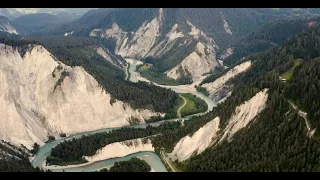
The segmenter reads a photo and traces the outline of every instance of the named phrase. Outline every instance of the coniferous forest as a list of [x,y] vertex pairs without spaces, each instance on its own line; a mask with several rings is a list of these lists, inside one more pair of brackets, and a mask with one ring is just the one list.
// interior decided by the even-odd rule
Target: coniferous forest
[[151,136],[167,131],[171,131],[180,127],[180,122],[166,122],[157,127],[148,126],[145,128],[127,128],[127,127],[114,130],[110,132],[99,133],[92,135],[84,136],[78,139],[74,139],[67,141],[62,142],[54,148],[52,150],[50,155],[47,159],[47,163],[53,165],[60,165],[79,164],[87,162],[82,156],[91,156],[95,155],[97,150],[102,148],[107,145],[116,142],[118,142]]
[[115,163],[109,170],[105,168],[105,169],[100,170],[99,172],[150,172],[151,170],[151,166],[145,161],[138,158],[131,158],[130,160],[126,161],[115,162]]
[[[182,171],[275,171],[279,172],[302,171],[319,171],[319,140],[316,135],[309,137],[307,128],[304,119],[299,115],[298,110],[295,110],[289,105],[288,100],[293,100],[301,109],[306,111],[312,128],[318,127],[318,109],[312,107],[312,102],[317,108],[317,104],[320,99],[318,94],[315,90],[319,84],[319,58],[319,48],[320,26],[315,26],[287,41],[284,45],[270,50],[266,52],[253,55],[247,58],[254,61],[253,66],[245,73],[233,79],[232,82],[236,84],[237,92],[232,94],[225,102],[217,107],[209,114],[189,122],[195,126],[200,123],[203,124],[213,119],[216,115],[221,116],[222,121],[220,126],[224,126],[226,121],[230,116],[232,112],[225,109],[233,109],[232,104],[241,104],[245,98],[240,98],[250,89],[257,89],[255,92],[265,88],[269,88],[267,106],[250,126],[241,130],[234,136],[231,142],[225,141],[212,147],[184,162],[178,164]],[[163,136],[159,136],[156,142],[169,149],[168,150],[172,149],[172,145],[184,135],[193,132],[187,125],[177,134],[168,134]],[[303,59],[303,62],[294,71],[292,78],[284,82],[280,81],[279,76],[290,69],[293,64],[293,59]],[[249,93],[251,97],[256,93]],[[308,98],[310,104],[306,103]],[[245,92],[240,89],[247,89]],[[180,138],[176,137],[181,133]]]

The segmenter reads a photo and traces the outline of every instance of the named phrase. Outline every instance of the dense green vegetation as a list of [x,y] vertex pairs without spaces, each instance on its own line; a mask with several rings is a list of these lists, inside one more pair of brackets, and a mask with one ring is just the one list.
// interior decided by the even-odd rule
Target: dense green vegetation
[[13,158],[0,159],[0,172],[41,172],[39,168],[34,168],[29,161],[29,158],[17,159],[13,157]]
[[180,97],[174,102],[174,106],[173,108],[170,112],[165,115],[164,119],[178,118],[177,117],[177,112],[180,107],[184,104],[184,100]]
[[[287,101],[291,99],[298,103],[300,107],[308,113],[308,119],[310,119],[312,128],[316,127],[319,128],[319,106],[320,98],[318,93],[320,74],[320,59],[316,58],[320,56],[320,26],[316,26],[295,36],[289,40],[282,46],[271,49],[266,52],[253,55],[246,58],[254,60],[253,66],[247,72],[240,75],[233,79],[232,82],[237,90],[223,103],[220,104],[207,114],[203,116],[190,118],[182,128],[164,133],[160,136],[153,138],[153,144],[158,150],[163,146],[167,152],[171,152],[176,142],[186,135],[192,135],[194,132],[217,116],[221,118],[220,125],[220,129],[224,128],[228,120],[237,106],[250,98],[263,89],[268,88],[268,99],[266,108],[262,111],[255,121],[251,123],[247,128],[242,129],[234,135],[232,142],[225,141],[184,162],[178,164],[180,169],[184,171],[301,171],[319,171],[319,140],[316,133],[311,139],[307,135],[307,129],[303,118],[299,116],[297,111],[293,110]],[[294,69],[292,78],[289,81],[283,82],[279,80],[279,76],[292,68],[296,59],[301,59],[301,64]]]
[[161,72],[157,72],[152,66],[151,68],[142,70],[142,68],[140,68],[144,66],[139,65],[137,68],[137,70],[141,75],[142,76],[153,82],[164,85],[179,85],[179,83],[175,80],[166,76],[167,75]]
[[[115,162],[114,166],[111,167],[108,172],[150,172],[151,170],[151,166],[145,161],[134,157],[127,161],[125,161]],[[104,172],[106,172],[105,170]]]
[[185,93],[180,95],[187,100],[186,101],[185,107],[184,105],[181,110],[181,115],[182,117],[190,115],[195,114],[202,112],[205,112],[208,108],[208,107],[207,103],[203,100],[199,98],[192,94],[188,93]]
[[267,109],[259,116],[257,121],[249,128],[244,129],[237,134],[230,143],[225,142],[219,145],[214,148],[210,148],[203,153],[187,161],[182,168],[186,171],[191,171],[195,172],[202,171],[208,171],[212,172],[217,171],[263,171],[279,172],[302,171],[319,171],[319,140],[316,138],[308,138],[306,135],[306,128],[303,119],[294,112],[288,118],[284,115],[288,110],[288,103],[276,93],[271,96]]
[[177,79],[177,80],[167,77],[167,75],[162,72],[160,72],[156,69],[152,67],[148,69],[143,70],[139,67],[143,67],[144,66],[139,66],[137,69],[137,70],[141,75],[149,80],[158,84],[165,85],[179,85],[192,83],[192,81],[189,76],[189,78],[185,77],[187,76],[182,76],[182,77]]
[[162,124],[158,127],[147,126],[145,129],[141,128],[127,128],[129,127],[122,128],[108,132],[93,134],[95,135],[84,136],[78,139],[74,139],[62,142],[54,148],[52,150],[50,156],[48,156],[47,161],[48,164],[60,165],[79,164],[86,162],[83,156],[93,156],[97,150],[111,143],[134,139],[141,138],[154,135],[178,128],[182,125],[178,122],[168,122]]
[[56,26],[65,22],[64,20],[59,17],[59,16],[46,13],[35,13],[37,14],[32,14],[24,15],[14,19],[12,22],[13,24],[18,26],[22,28],[28,32],[29,33],[40,30],[44,30],[54,26]]
[[286,79],[291,79],[291,78],[293,75],[293,73],[296,67],[300,65],[300,60],[296,60],[295,59],[294,64],[290,70],[282,74],[280,77]]
[[[180,95],[187,99],[187,103],[181,110],[181,116],[184,117],[189,115],[196,114],[201,112],[205,112],[208,108],[208,106],[205,101],[199,98],[192,94],[188,93],[185,93]],[[144,120],[148,123],[164,120],[169,119],[176,118],[178,117],[177,114],[178,109],[184,104],[184,99],[183,101],[182,97],[178,97],[174,103],[174,107],[163,117],[160,116],[156,117],[152,117],[148,120]]]
[[21,35],[17,35],[13,33],[13,34],[3,31],[0,31],[0,37],[2,38],[6,38],[10,39],[17,40],[21,39],[23,37]]
[[263,51],[269,48],[274,47],[279,44],[282,44],[287,39],[295,35],[300,32],[304,29],[308,27],[308,22],[319,21],[318,18],[304,19],[300,19],[290,20],[281,20],[273,21],[264,25],[257,30],[251,33],[244,37],[234,44],[230,46],[233,47],[233,54],[224,60],[225,65],[230,65],[234,63],[242,58],[254,53]]
[[[307,129],[303,119],[289,105],[287,100],[292,99],[299,102],[308,113],[308,118],[316,125],[318,121],[319,107],[316,106],[320,99],[316,90],[319,84],[319,59],[311,59],[320,56],[318,47],[320,43],[319,39],[320,31],[319,25],[299,34],[280,47],[248,57],[255,60],[253,66],[245,73],[237,77],[233,81],[237,87],[250,87],[260,89],[265,88],[269,88],[268,92],[269,96],[266,109],[262,111],[256,121],[247,128],[241,130],[236,134],[231,142],[224,142],[214,147],[208,149],[202,153],[181,164],[180,168],[186,171],[319,171],[319,140],[316,136],[311,138],[307,137]],[[289,70],[294,63],[294,59],[302,59],[301,65],[296,68],[293,73],[293,77],[288,81],[284,83],[279,80],[279,75]],[[232,101],[232,97],[241,96],[241,91],[232,94],[232,96],[226,100],[226,103]]]
[[40,149],[40,145],[36,143],[34,143],[33,148],[31,151],[32,152],[30,153],[37,154],[38,150]]
[[5,37],[0,37],[0,43],[1,43],[11,46],[15,48],[17,48],[18,51],[22,57],[23,57],[28,49],[33,48],[31,47],[33,46],[29,47],[29,44],[36,45],[36,44],[40,44],[40,42],[33,40],[18,40],[12,39]]
[[1,43],[11,46],[18,47],[31,44],[40,44],[40,42],[35,40],[14,40],[9,38],[1,37],[0,39],[0,43]]
[[28,153],[24,152],[29,150],[24,147],[23,146],[19,148],[14,146],[9,143],[2,141],[1,140],[0,147],[0,172],[41,172],[39,168],[34,168],[29,161],[28,157],[29,157]]
[[213,110],[206,114],[201,116],[192,116],[189,120],[184,122],[184,126],[180,129],[175,129],[172,131],[168,131],[164,132],[161,136],[154,137],[152,141],[155,148],[159,149],[163,147],[168,152],[172,151],[175,144],[182,138],[187,135],[191,135],[203,126],[218,116],[220,117],[220,130],[225,126],[227,121],[231,116],[234,110],[238,105],[254,96],[259,90],[258,88],[246,87],[242,87],[237,90],[237,93],[233,93],[229,98],[224,101],[224,103],[218,104],[217,107],[214,107]]
[[177,110],[182,106],[184,102],[182,98],[180,96],[175,100],[173,108],[167,113],[166,113],[164,117],[158,116],[154,116],[149,119],[145,120],[146,123],[150,123],[159,121],[164,120],[166,120],[175,118],[179,117],[177,115]]
[[[40,41],[44,46],[50,52],[63,63],[70,66],[81,66],[96,79],[101,86],[108,92],[117,99],[129,103],[134,109],[143,108],[152,109],[158,112],[167,112],[173,107],[173,103],[178,96],[171,90],[151,85],[149,83],[143,82],[133,83],[125,80],[125,75],[124,71],[125,67],[119,68],[108,61],[107,61],[101,56],[96,53],[96,48],[100,46],[94,40],[82,38],[68,37],[30,37],[30,39],[35,39]],[[122,58],[116,55],[109,54],[114,61],[113,63],[119,66],[122,66],[120,62],[125,62]]]
[[199,92],[200,92],[205,95],[208,96],[210,95],[206,88],[200,86],[196,86],[196,90]]
[[289,82],[285,83],[287,84],[285,91],[286,96],[290,99],[295,101],[299,106],[303,110],[307,112],[308,119],[310,120],[311,128],[317,128],[316,134],[319,135],[320,121],[320,98],[319,94],[320,82],[320,59],[318,58],[308,62],[304,62],[299,66],[298,66],[294,72],[294,75]]
[[116,142],[145,137],[147,136],[154,135],[157,133],[154,128],[150,127],[151,128],[144,129],[126,128],[122,128],[118,130],[114,130],[108,133],[106,132],[88,136],[84,136],[79,139],[73,139],[70,141],[66,141],[59,144],[59,145],[52,149],[51,155],[47,159],[48,164],[60,165],[79,164],[86,162],[86,160],[81,156],[93,156],[97,150],[109,144]]

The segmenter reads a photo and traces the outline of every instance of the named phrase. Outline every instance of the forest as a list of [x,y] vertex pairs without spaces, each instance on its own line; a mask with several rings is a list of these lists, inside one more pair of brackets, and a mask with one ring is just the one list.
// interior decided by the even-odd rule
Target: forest
[[23,146],[19,148],[14,146],[7,142],[5,142],[1,140],[0,147],[0,172],[41,172],[39,168],[34,168],[31,164],[28,159],[29,155],[26,151],[29,151],[24,147]]
[[184,107],[181,110],[181,116],[184,117],[190,115],[199,113],[204,112],[208,109],[208,106],[206,102],[205,101],[190,93],[184,93],[180,95],[186,99],[186,103]]
[[150,172],[151,170],[151,166],[145,161],[135,157],[127,161],[125,161],[115,162],[115,163],[109,170],[105,168],[99,171],[100,172]]
[[149,119],[145,120],[147,124],[148,123],[155,122],[163,120],[173,119],[174,118],[178,118],[177,112],[180,107],[184,104],[184,100],[182,98],[183,97],[185,98],[187,102],[185,106],[181,109],[181,117],[184,117],[190,115],[199,113],[204,112],[208,109],[208,106],[206,102],[205,101],[190,93],[184,93],[179,95],[183,96],[181,97],[180,96],[175,100],[173,108],[167,113],[166,113],[164,117],[158,116],[154,116]]
[[233,47],[233,54],[225,59],[224,62],[227,66],[231,65],[240,59],[254,53],[261,52],[275,46],[283,44],[287,39],[297,34],[308,27],[307,22],[319,21],[319,18],[310,18],[312,19],[277,20],[266,24],[244,37],[234,44],[230,46]]
[[24,158],[19,160],[14,158],[9,158],[5,159],[0,159],[0,172],[43,172],[38,168],[34,168],[29,161],[29,159],[28,158]]
[[[319,45],[320,27],[316,26],[295,36],[287,41],[284,45],[269,50],[265,52],[253,55],[247,58],[254,60],[253,66],[245,73],[238,76],[232,80],[238,91],[207,115],[200,117],[195,121],[187,122],[197,125],[210,120],[217,115],[221,116],[221,126],[223,126],[234,109],[231,104],[241,104],[243,100],[236,102],[245,93],[241,89],[258,89],[269,88],[269,95],[266,109],[262,111],[255,121],[250,124],[249,128],[245,128],[236,133],[231,142],[226,141],[209,148],[202,153],[191,158],[179,164],[179,169],[186,171],[192,171],[197,172],[202,171],[219,172],[242,171],[261,171],[284,172],[303,171],[301,172],[319,171],[319,139],[316,134],[311,138],[307,136],[307,128],[303,119],[294,109],[289,106],[288,99],[292,99],[296,102],[307,112],[312,125],[318,125],[317,119],[318,109],[312,108],[313,103],[316,107],[320,99],[319,95],[315,90],[319,84],[319,59],[315,58],[319,56]],[[181,136],[192,132],[191,127],[187,133],[187,124],[180,132],[170,136],[170,132],[165,136],[157,137],[157,144],[165,144],[169,153],[172,146],[177,140],[176,136]],[[301,65],[297,66],[293,73],[293,77],[289,80],[285,82],[279,81],[279,75],[291,69],[295,59],[303,59]],[[164,139],[171,141],[171,145],[167,143]],[[219,110],[222,106],[227,108]],[[219,111],[225,111],[221,115]]]
[[95,155],[96,151],[101,148],[111,143],[134,139],[141,138],[158,134],[163,132],[170,131],[176,129],[180,127],[180,122],[166,122],[157,127],[148,126],[145,128],[130,128],[126,127],[111,131],[111,132],[98,133],[93,135],[84,136],[78,139],[74,139],[62,142],[54,148],[52,150],[50,156],[47,157],[47,163],[51,165],[60,165],[79,164],[84,163],[87,161],[81,157],[86,156],[91,156]]

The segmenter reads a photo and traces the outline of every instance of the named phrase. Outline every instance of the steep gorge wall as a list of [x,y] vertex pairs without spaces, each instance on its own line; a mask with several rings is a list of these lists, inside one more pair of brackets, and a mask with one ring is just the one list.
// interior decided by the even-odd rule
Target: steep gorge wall
[[57,136],[60,132],[69,134],[95,130],[103,128],[124,126],[129,125],[128,119],[131,117],[137,117],[143,124],[145,119],[158,114],[145,109],[136,110],[132,109],[128,104],[118,101],[112,104],[110,102],[111,98],[110,94],[101,88],[95,79],[90,75],[81,67],[69,67],[58,61],[54,60],[53,56],[44,48],[38,45],[29,48],[23,58],[16,48],[2,44],[0,44],[0,122],[0,139],[6,140],[18,145],[23,144],[30,149],[34,142],[36,142],[41,145],[46,141],[48,135],[53,135]]

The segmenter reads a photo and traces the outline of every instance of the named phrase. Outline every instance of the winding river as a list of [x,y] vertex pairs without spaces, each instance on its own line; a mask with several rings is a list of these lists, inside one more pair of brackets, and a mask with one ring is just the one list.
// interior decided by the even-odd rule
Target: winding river
[[[66,172],[71,172],[94,171],[111,167],[115,162],[120,161],[127,161],[133,157],[137,157],[142,159],[146,161],[152,167],[153,171],[158,172],[167,172],[167,170],[161,161],[161,159],[153,152],[149,152],[145,151],[136,153],[123,157],[107,159],[100,161],[78,165],[67,166],[63,168],[58,168],[60,167],[50,169],[54,172],[60,172],[64,170]],[[108,132],[115,129],[120,129],[118,128],[104,128],[106,129],[95,130],[97,131],[85,132],[76,134],[60,139],[47,143],[40,148],[35,158],[32,162],[32,166],[47,170],[43,166],[45,162],[46,157],[50,155],[52,149],[62,142],[68,140],[76,139],[81,137],[84,135],[90,135],[103,132]],[[191,93],[204,100],[208,105],[208,110],[205,112],[192,115],[182,118],[183,120],[187,120],[193,116],[206,114],[207,112],[211,111],[214,106],[217,104],[208,97],[198,92],[193,88],[189,88],[192,86],[166,86],[153,83],[155,85],[160,86],[165,88],[169,88],[178,93]],[[140,75],[136,70],[137,60],[133,59],[129,60],[130,66],[129,70],[130,76],[129,80],[133,82],[142,81],[149,81],[140,76]],[[165,120],[157,122],[146,124],[132,125],[128,127],[135,128],[145,128],[149,125],[153,126],[157,126],[166,121],[176,121],[180,119],[175,118],[173,119]]]

